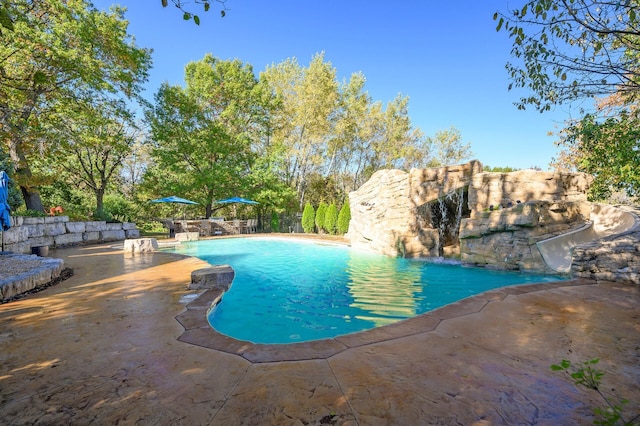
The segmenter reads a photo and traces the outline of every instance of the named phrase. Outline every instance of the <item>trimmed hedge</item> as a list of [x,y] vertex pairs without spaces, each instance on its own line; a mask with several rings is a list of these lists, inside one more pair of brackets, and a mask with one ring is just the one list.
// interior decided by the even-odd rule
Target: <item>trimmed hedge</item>
[[315,229],[315,218],[316,214],[314,208],[308,201],[304,208],[302,218],[302,226],[305,233],[313,233]]
[[339,212],[337,226],[337,231],[339,234],[343,234],[347,233],[349,229],[349,225],[351,217],[350,208],[348,201],[343,204],[343,205]]
[[326,229],[325,224],[325,217],[328,207],[326,203],[321,201],[316,211],[315,219],[315,223],[317,228],[317,232],[320,233],[321,231]]
[[325,214],[324,223],[324,227],[329,234],[334,235],[337,233],[338,211],[335,203],[331,203],[328,207]]

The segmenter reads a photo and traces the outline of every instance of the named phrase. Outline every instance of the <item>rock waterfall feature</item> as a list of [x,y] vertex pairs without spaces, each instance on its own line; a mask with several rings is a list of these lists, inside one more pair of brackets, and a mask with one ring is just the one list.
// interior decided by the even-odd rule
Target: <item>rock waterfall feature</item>
[[467,206],[467,191],[473,175],[482,172],[482,164],[476,160],[462,165],[425,169],[412,169],[409,173],[398,170],[379,170],[358,190],[350,193],[351,221],[348,235],[353,247],[367,249],[392,256],[415,257],[438,256],[455,253],[457,245],[458,225],[464,216],[469,216],[470,212]]
[[483,172],[481,163],[475,160],[462,165],[425,169],[412,169],[409,173],[398,170],[382,170],[377,172],[360,188],[349,195],[352,218],[348,235],[353,247],[370,250],[392,256],[415,257],[457,257],[465,263],[502,269],[552,273],[565,272],[569,270],[572,247],[564,248],[563,257],[569,252],[569,264],[564,263],[561,269],[549,261],[549,252],[553,245],[545,242],[571,239],[557,237],[578,232],[599,219],[595,213],[602,210],[586,200],[592,178],[584,173],[560,173],[525,170],[507,173]]

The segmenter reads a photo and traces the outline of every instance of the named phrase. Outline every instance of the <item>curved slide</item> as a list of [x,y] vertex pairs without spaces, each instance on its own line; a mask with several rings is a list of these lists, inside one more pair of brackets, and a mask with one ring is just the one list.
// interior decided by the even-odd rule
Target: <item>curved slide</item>
[[536,244],[546,264],[555,271],[561,273],[570,273],[572,258],[572,250],[575,246],[591,242],[609,236],[623,233],[632,230],[640,225],[640,219],[635,215],[618,207],[601,204],[593,204],[589,223],[582,227],[564,234],[541,241]]

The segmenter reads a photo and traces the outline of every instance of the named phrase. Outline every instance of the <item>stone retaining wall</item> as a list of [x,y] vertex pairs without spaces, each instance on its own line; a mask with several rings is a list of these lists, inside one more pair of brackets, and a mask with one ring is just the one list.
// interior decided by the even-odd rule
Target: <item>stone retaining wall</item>
[[14,216],[12,220],[12,227],[3,233],[4,249],[15,253],[31,253],[32,247],[38,247],[42,246],[57,247],[83,243],[97,243],[124,240],[128,238],[138,238],[140,234],[134,223],[108,223],[104,221],[70,222],[68,216],[38,217],[26,217]]

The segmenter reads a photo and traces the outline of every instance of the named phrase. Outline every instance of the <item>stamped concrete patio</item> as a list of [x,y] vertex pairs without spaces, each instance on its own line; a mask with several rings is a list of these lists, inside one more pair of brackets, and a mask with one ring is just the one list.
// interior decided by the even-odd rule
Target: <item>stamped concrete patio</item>
[[593,420],[592,408],[605,406],[593,391],[575,387],[566,376],[550,370],[550,365],[565,359],[577,362],[600,357],[599,367],[605,371],[602,391],[616,402],[623,398],[630,400],[624,411],[630,418],[640,412],[640,288],[625,285],[579,281],[512,288],[489,292],[390,327],[327,342],[293,348],[269,345],[219,347],[207,332],[186,331],[176,317],[185,321],[190,291],[186,290],[191,271],[204,266],[202,261],[163,252],[132,256],[108,245],[56,250],[50,254],[75,270],[75,275],[61,284],[0,307],[0,424],[285,425],[346,424],[353,425],[496,424],[590,424]]

